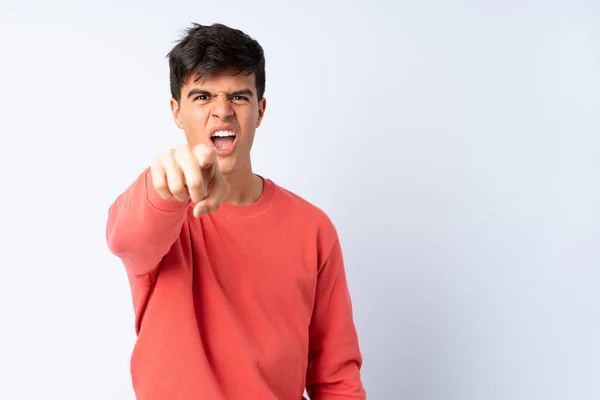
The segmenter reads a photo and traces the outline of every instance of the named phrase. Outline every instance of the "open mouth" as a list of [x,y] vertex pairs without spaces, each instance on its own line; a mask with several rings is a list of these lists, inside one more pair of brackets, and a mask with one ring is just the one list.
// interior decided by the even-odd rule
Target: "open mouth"
[[212,135],[211,139],[214,145],[218,149],[223,150],[229,148],[234,142],[236,138],[236,134],[232,131],[217,131]]

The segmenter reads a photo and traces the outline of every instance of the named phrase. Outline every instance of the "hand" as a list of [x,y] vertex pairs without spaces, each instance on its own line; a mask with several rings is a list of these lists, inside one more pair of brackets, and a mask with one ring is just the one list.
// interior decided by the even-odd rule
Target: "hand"
[[168,200],[173,197],[182,202],[190,200],[195,204],[193,214],[197,218],[207,213],[217,211],[229,190],[227,183],[219,171],[216,153],[212,146],[201,144],[195,146],[185,145],[168,151],[156,157],[151,164],[151,170],[153,186],[162,199]]

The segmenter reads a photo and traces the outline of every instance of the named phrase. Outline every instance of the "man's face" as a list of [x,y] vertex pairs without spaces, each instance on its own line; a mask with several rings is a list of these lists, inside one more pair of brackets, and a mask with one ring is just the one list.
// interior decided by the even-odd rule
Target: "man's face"
[[254,139],[255,131],[260,125],[266,106],[266,102],[264,98],[258,101],[254,74],[248,76],[242,75],[216,74],[195,83],[192,75],[188,78],[181,90],[181,99],[178,103],[175,99],[171,99],[171,106],[174,118],[178,126],[184,130],[188,143],[192,145],[205,144],[213,146],[216,150],[220,171],[225,175],[244,169],[250,169],[250,153]]

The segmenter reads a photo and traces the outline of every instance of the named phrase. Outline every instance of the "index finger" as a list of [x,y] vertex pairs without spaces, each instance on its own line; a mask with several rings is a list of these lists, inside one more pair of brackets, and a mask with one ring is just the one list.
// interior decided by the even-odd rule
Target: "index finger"
[[198,145],[193,148],[193,152],[197,160],[201,170],[203,178],[207,184],[214,178],[218,165],[217,161],[216,152],[214,148],[204,145]]

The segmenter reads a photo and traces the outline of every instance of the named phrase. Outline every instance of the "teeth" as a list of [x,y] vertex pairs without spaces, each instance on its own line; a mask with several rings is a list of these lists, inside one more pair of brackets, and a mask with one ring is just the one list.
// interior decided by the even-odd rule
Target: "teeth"
[[224,137],[235,136],[235,133],[230,131],[217,131],[211,136],[216,137]]

